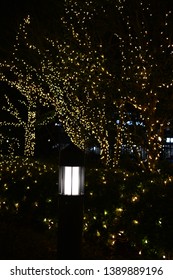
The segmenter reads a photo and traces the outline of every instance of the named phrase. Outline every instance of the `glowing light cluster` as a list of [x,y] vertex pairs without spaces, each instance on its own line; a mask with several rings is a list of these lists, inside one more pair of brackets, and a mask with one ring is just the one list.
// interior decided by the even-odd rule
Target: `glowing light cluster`
[[17,149],[19,149],[20,146],[19,139],[18,139],[14,137],[8,137],[7,135],[3,135],[3,133],[0,133],[0,154],[2,155],[4,152],[2,148],[3,146],[7,146],[7,150],[6,153],[11,155],[13,157],[15,153],[16,148]]
[[[149,169],[151,171],[155,170],[162,151],[164,129],[167,125],[168,119],[164,116],[159,114],[159,102],[163,95],[163,90],[170,90],[173,84],[171,75],[169,79],[165,74],[161,77],[160,71],[170,71],[166,66],[167,61],[172,59],[173,45],[171,42],[171,35],[168,28],[172,14],[171,11],[166,12],[160,32],[158,35],[160,40],[158,46],[152,31],[154,17],[151,6],[140,1],[140,5],[137,8],[138,15],[143,14],[142,18],[136,17],[125,0],[123,1],[118,1],[114,8],[119,12],[122,23],[125,28],[122,32],[118,30],[114,34],[119,42],[118,46],[121,56],[121,77],[111,71],[108,66],[103,43],[102,42],[96,43],[90,33],[90,27],[89,22],[94,25],[94,17],[100,12],[95,9],[92,1],[86,1],[81,5],[75,1],[65,1],[65,17],[61,19],[68,30],[69,37],[63,42],[47,39],[50,44],[50,48],[46,53],[43,64],[44,71],[46,80],[49,85],[51,91],[57,94],[58,100],[56,106],[61,116],[61,120],[66,130],[75,144],[83,148],[85,143],[91,138],[96,139],[100,146],[102,160],[108,165],[117,166],[118,164],[123,145],[136,155],[140,167]],[[126,124],[132,117],[134,113],[138,116],[138,121],[142,122],[145,133],[145,138],[134,135]],[[132,106],[131,115],[129,113],[128,103]],[[55,51],[56,55],[51,57],[52,49]],[[102,6],[102,12],[106,14],[105,8]],[[108,113],[110,107],[113,114]],[[115,140],[110,141],[111,135]],[[113,88],[113,95],[109,88]],[[116,116],[120,123],[116,123]],[[146,158],[143,157],[144,153]]]
[[[25,132],[25,139],[24,156],[34,156],[35,148],[35,131],[36,125],[47,125],[52,118],[54,118],[55,114],[51,116],[45,117],[44,121],[39,122],[39,118],[37,112],[39,107],[53,107],[52,102],[49,94],[46,90],[40,75],[39,74],[39,68],[32,65],[32,55],[30,52],[26,53],[31,49],[37,53],[38,50],[31,45],[26,42],[27,36],[26,26],[31,23],[29,15],[24,21],[24,23],[20,24],[18,32],[16,36],[16,44],[14,45],[13,58],[10,62],[6,61],[0,64],[0,80],[6,83],[11,87],[17,89],[26,100],[20,102],[25,106],[28,115],[26,120],[22,118],[18,110],[10,100],[7,95],[5,95],[7,106],[4,106],[2,109],[9,113],[15,120],[10,122],[5,122],[7,121],[0,122],[0,126],[6,126],[23,127]],[[25,56],[23,53],[23,48],[25,45]],[[29,56],[29,63],[27,60]]]
[[[121,181],[120,186],[121,195],[117,205],[114,200],[109,205],[105,204],[102,209],[98,211],[95,201],[98,199],[99,195],[91,191],[88,192],[86,187],[86,191],[89,195],[89,201],[90,207],[86,208],[84,220],[84,235],[90,234],[95,236],[98,244],[103,242],[108,245],[115,255],[119,247],[120,241],[123,244],[128,244],[125,247],[130,245],[132,249],[132,254],[134,249],[136,256],[138,255],[145,258],[146,254],[154,254],[160,259],[164,258],[169,259],[173,248],[166,247],[164,242],[160,245],[160,235],[164,233],[165,239],[169,234],[169,238],[171,238],[171,232],[168,233],[165,227],[167,219],[166,213],[170,213],[171,209],[171,198],[169,201],[170,205],[166,206],[168,201],[167,196],[172,188],[173,177],[167,174],[159,175],[154,174],[154,176],[150,177],[129,174],[129,177],[124,172],[123,175],[127,178],[125,182]],[[154,211],[154,207],[159,207],[161,201],[163,204],[161,208],[157,213]],[[102,186],[99,185],[99,193],[101,187],[104,193],[104,185],[102,181]],[[148,215],[148,211],[156,213],[150,217]],[[137,180],[134,184],[134,175]],[[133,183],[129,185],[131,178]],[[95,182],[95,175],[92,180]],[[156,237],[156,231],[159,237]],[[152,197],[153,191],[154,192],[153,199]],[[158,239],[155,243],[155,238]],[[92,183],[91,180],[89,185]],[[127,256],[125,252],[125,257]]]
[[[1,187],[0,188],[1,195],[0,202],[0,211],[9,211],[10,214],[14,209],[16,215],[23,206],[23,202],[24,204],[30,196],[31,200],[31,194],[33,189],[37,189],[39,186],[41,178],[46,174],[50,174],[51,178],[57,171],[57,167],[52,165],[52,166],[44,164],[38,161],[31,160],[31,158],[15,156],[12,159],[11,155],[5,157],[0,155],[0,175],[1,173],[0,183]],[[39,197],[35,198],[35,191],[32,200],[34,201],[30,201],[30,211],[36,208],[40,207]],[[48,230],[55,226],[53,218],[45,217],[42,222],[48,226]],[[50,191],[48,196],[44,198],[46,205],[53,203],[53,199],[50,196]],[[20,189],[20,194],[17,199],[17,195],[9,197],[9,193],[14,190],[16,194]],[[18,187],[22,184],[22,190]]]
[[[173,85],[172,72],[172,64],[173,44],[169,27],[172,19],[172,11],[163,11],[160,24],[155,25],[155,14],[151,5],[141,1],[132,9],[127,0],[118,0],[115,4],[110,1],[107,6],[99,6],[92,1],[79,2],[70,0],[65,0],[65,14],[62,18],[62,22],[66,30],[65,37],[58,40],[47,38],[45,51],[39,49],[36,44],[30,43],[26,29],[31,24],[30,17],[26,18],[24,24],[20,26],[20,31],[16,38],[17,40],[14,53],[15,59],[10,69],[18,78],[18,83],[12,83],[27,96],[33,105],[40,100],[45,100],[45,107],[50,102],[55,108],[60,120],[71,139],[76,145],[83,149],[93,140],[100,146],[101,159],[107,166],[116,167],[118,166],[121,153],[124,148],[134,154],[140,168],[155,171],[162,151],[164,129],[170,120],[166,110],[160,114],[160,101],[164,100],[166,106],[169,102],[170,93]],[[103,19],[109,20],[109,4],[118,18],[119,22],[118,26],[112,27],[108,30],[116,40],[113,53],[120,53],[120,59],[111,61],[111,64],[117,64],[116,71],[112,70],[105,48],[104,35],[99,29],[99,39],[94,34],[93,27],[103,14]],[[26,59],[18,59],[16,55],[20,48],[20,39],[27,48],[33,52],[39,61],[39,67],[32,66]],[[137,130],[133,121],[134,114],[143,127],[143,133]],[[17,66],[19,62],[25,70],[25,76],[21,69]],[[27,135],[34,137],[34,131],[26,134],[26,139],[29,139]],[[126,123],[133,122],[133,130]],[[45,84],[48,88],[49,93],[44,92]],[[34,119],[32,118],[31,124],[34,124]],[[3,74],[1,79],[5,80]],[[35,126],[30,124],[29,128]]]

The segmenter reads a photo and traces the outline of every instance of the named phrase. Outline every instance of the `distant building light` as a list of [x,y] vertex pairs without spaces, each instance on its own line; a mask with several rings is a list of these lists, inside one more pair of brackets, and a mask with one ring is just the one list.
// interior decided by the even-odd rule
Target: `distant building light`
[[144,123],[139,121],[136,121],[136,125],[139,126],[137,125],[144,126]]
[[127,121],[128,126],[129,125],[133,125],[133,122],[131,121]]
[[55,149],[59,147],[59,144],[56,144],[52,146],[52,149]]
[[96,146],[94,146],[90,148],[90,151],[95,153],[98,154],[100,153],[100,148]]
[[169,137],[167,138],[166,139],[166,143],[173,143],[173,138],[171,137],[172,138]]
[[55,126],[61,126],[61,124],[59,123],[55,123]]

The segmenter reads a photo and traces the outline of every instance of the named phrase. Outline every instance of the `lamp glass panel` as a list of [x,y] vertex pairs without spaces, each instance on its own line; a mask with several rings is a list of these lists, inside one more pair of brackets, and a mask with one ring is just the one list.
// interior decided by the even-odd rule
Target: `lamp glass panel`
[[83,195],[84,193],[84,167],[76,166],[61,166],[59,169],[59,193],[63,195]]
[[69,195],[71,195],[72,184],[71,180],[72,176],[72,167],[65,167],[64,172],[64,194]]
[[71,192],[72,190],[72,195],[79,195],[80,191],[80,183],[79,185],[80,180],[79,167],[72,167],[72,188]]

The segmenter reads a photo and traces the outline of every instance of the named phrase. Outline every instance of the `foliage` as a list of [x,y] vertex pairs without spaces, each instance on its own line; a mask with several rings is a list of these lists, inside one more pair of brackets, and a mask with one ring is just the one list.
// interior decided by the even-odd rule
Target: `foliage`
[[[97,248],[103,248],[104,258],[121,259],[172,259],[173,249],[172,239],[173,227],[171,222],[173,211],[172,203],[173,185],[173,177],[169,174],[158,174],[152,175],[148,173],[137,174],[117,172],[116,174],[112,173],[112,179],[110,173],[104,170],[95,172],[91,170],[88,175],[89,184],[86,188],[86,195],[84,229],[84,237],[88,243],[97,244]],[[110,181],[105,184],[105,178],[109,178]]]
[[56,221],[57,193],[57,172],[56,165],[52,166],[41,163],[32,159],[18,157],[10,158],[6,158],[1,158],[0,171],[1,177],[0,200],[0,205],[1,215],[11,215],[18,216],[20,221],[25,223],[25,222],[33,224],[39,228],[39,226],[45,228],[51,228]]
[[[83,249],[83,257],[93,259],[173,259],[173,247],[172,239],[173,229],[172,223],[173,205],[172,201],[173,193],[173,168],[171,163],[165,170],[165,166],[158,174],[130,172],[119,170],[118,171],[101,168],[86,168],[86,183],[84,201]],[[0,204],[0,217],[3,225],[10,220],[18,222],[19,226],[23,225],[30,228],[34,228],[39,232],[49,232],[50,237],[55,239],[58,222],[58,196],[57,189],[58,167],[50,165],[29,159],[16,157],[14,158],[1,158],[0,173],[1,173]]]

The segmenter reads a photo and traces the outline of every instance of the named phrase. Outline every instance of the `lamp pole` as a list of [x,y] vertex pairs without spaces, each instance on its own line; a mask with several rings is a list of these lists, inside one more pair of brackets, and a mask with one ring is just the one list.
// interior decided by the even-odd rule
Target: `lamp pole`
[[58,254],[58,259],[81,259],[81,244],[82,240],[83,218],[83,209],[84,187],[84,154],[82,151],[72,144],[70,144],[60,152],[59,176],[59,188],[58,227],[58,246],[57,250]]

